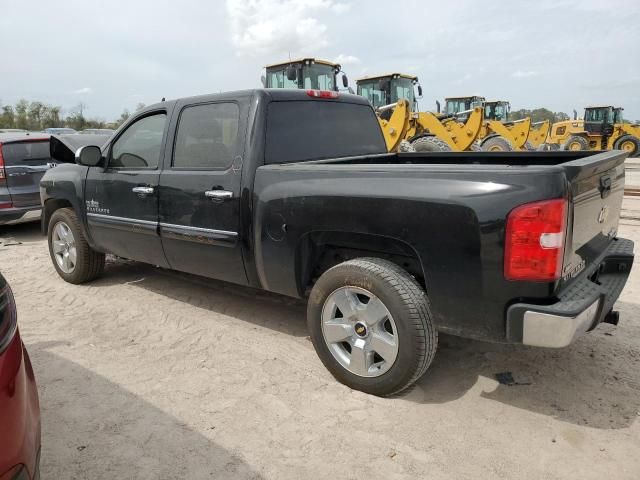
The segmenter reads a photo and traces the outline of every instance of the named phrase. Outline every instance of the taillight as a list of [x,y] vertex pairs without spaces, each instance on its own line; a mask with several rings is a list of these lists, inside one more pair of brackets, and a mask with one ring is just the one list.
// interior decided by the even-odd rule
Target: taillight
[[337,91],[318,90],[310,89],[306,91],[308,96],[318,98],[338,98],[339,95]]
[[9,345],[15,334],[17,327],[17,319],[15,301],[11,289],[6,284],[0,288],[0,354]]
[[512,210],[507,217],[505,241],[504,275],[507,280],[554,281],[560,278],[561,273],[566,232],[567,214],[567,201],[563,199],[555,199],[524,204]]

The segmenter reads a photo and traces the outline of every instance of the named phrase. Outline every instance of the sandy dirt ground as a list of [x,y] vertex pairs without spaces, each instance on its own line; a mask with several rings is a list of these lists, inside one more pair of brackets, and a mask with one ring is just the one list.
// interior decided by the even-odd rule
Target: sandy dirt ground
[[[0,228],[0,268],[15,290],[21,332],[33,361],[40,392],[43,426],[42,479],[173,479],[177,478],[352,479],[635,479],[640,478],[640,268],[636,265],[617,307],[621,313],[620,326],[602,325],[567,349],[550,350],[483,343],[442,336],[434,364],[412,392],[399,398],[381,399],[353,391],[336,382],[322,366],[306,334],[304,305],[289,299],[168,272],[132,262],[110,260],[103,278],[85,287],[66,284],[55,273],[37,224]],[[619,233],[640,243],[640,221],[624,220]],[[494,378],[498,372],[512,372],[517,386],[500,385]]]

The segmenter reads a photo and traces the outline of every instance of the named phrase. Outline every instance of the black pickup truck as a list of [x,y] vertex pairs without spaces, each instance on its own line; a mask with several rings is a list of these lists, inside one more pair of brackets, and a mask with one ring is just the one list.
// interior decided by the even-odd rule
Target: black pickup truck
[[54,266],[63,279],[74,284],[90,281],[102,273],[105,253],[308,300],[308,327],[318,356],[337,379],[355,389],[379,395],[392,395],[408,387],[426,371],[436,352],[438,331],[485,340],[561,348],[603,321],[618,322],[613,306],[625,284],[633,261],[633,242],[616,236],[624,186],[624,152],[591,152],[388,154],[373,108],[361,97],[334,92],[281,90],[254,90],[165,101],[136,113],[103,147],[87,146],[77,149],[74,164],[62,164],[46,173],[41,183],[42,220]]

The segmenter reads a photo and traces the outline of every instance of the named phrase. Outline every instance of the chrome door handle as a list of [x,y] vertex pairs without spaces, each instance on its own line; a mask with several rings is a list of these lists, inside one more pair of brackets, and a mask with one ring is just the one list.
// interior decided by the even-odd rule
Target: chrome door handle
[[233,192],[224,190],[212,190],[208,191],[205,191],[205,196],[215,201],[222,201],[233,198]]
[[154,188],[152,187],[142,186],[132,187],[132,191],[140,196],[142,196],[149,195],[154,193]]

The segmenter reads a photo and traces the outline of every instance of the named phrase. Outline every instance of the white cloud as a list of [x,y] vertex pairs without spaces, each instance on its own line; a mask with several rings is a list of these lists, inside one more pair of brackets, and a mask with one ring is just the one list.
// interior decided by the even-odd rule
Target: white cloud
[[535,71],[526,71],[518,70],[512,73],[512,77],[517,78],[522,78],[531,77],[539,75],[539,72]]
[[360,58],[356,57],[356,56],[343,54],[339,54],[333,61],[338,64],[343,65],[341,66],[356,65],[361,63],[361,62]]
[[89,94],[93,93],[93,89],[90,87],[84,87],[74,91],[73,93],[78,94]]
[[328,45],[327,27],[319,18],[322,14],[329,13],[339,14],[348,10],[350,5],[332,0],[226,0],[226,8],[231,27],[232,41],[238,54],[253,56],[268,54],[272,55],[303,54],[308,55],[310,50],[317,50]]

